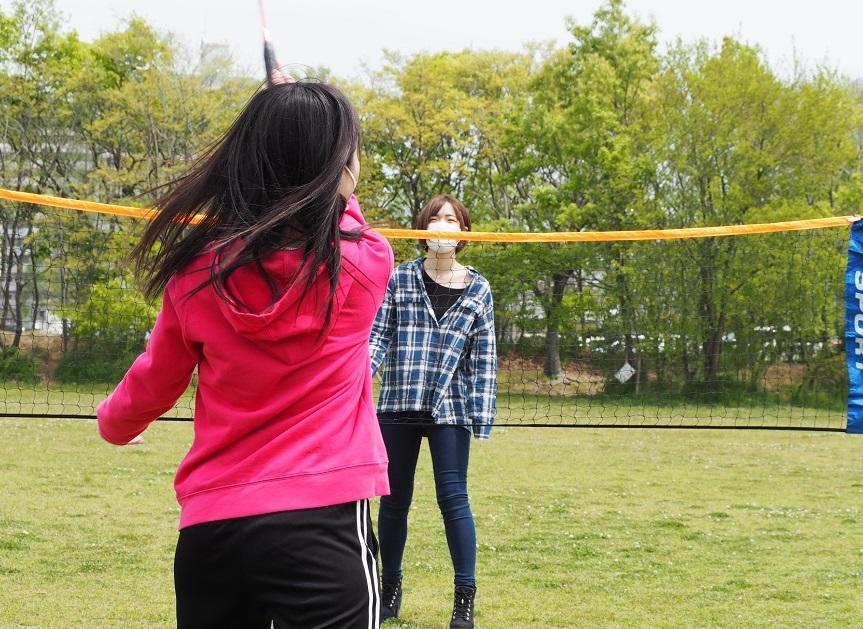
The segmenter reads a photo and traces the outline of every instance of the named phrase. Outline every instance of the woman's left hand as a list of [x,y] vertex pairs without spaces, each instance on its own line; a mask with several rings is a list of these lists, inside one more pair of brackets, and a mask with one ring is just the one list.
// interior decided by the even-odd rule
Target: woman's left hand
[[275,85],[293,83],[297,81],[291,75],[278,68],[272,71],[271,76],[271,83]]

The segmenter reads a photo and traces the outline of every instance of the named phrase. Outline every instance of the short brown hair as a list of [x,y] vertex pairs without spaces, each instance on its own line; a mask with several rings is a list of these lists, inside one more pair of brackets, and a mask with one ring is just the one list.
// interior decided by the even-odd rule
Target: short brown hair
[[[437,214],[447,202],[451,205],[458,219],[462,231],[471,231],[471,223],[468,211],[464,204],[456,198],[450,195],[442,194],[434,197],[428,201],[417,216],[415,228],[419,230],[426,230],[432,218]],[[459,241],[455,252],[461,251],[467,245],[467,241]],[[427,250],[426,240],[419,240],[420,249]]]

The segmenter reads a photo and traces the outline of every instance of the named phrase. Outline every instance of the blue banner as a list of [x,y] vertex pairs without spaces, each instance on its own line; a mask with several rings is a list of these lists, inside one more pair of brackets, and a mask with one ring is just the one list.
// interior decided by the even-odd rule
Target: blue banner
[[848,257],[845,279],[845,292],[846,314],[845,341],[847,368],[849,377],[848,407],[846,433],[863,434],[863,220],[858,220],[852,226],[849,240]]

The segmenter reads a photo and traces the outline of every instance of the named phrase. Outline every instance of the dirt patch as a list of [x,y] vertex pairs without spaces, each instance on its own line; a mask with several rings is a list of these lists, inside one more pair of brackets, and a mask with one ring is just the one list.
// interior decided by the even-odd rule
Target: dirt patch
[[773,392],[784,391],[798,387],[802,382],[809,368],[808,364],[798,363],[780,363],[769,366],[760,380],[759,385],[762,389]]
[[498,363],[498,371],[499,389],[508,393],[552,396],[593,395],[602,391],[605,380],[603,374],[591,369],[585,364],[573,361],[563,363],[560,378],[550,379],[543,372],[543,364],[541,360],[518,357],[500,357]]
[[[36,369],[41,379],[45,382],[51,381],[62,356],[62,336],[38,331],[28,331],[22,335],[19,347],[23,355],[32,356],[36,362]],[[14,332],[2,331],[3,345],[10,346],[14,339]]]

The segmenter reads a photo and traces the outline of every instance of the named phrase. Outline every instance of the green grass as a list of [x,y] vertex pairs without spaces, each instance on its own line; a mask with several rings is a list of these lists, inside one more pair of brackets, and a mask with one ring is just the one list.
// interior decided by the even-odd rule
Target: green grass
[[[548,429],[499,428],[490,442],[474,443],[471,465],[471,499],[477,522],[479,545],[477,621],[478,627],[854,627],[863,625],[863,438],[838,434],[735,431]],[[0,419],[0,627],[169,627],[173,625],[172,563],[178,513],[171,486],[172,475],[191,438],[190,424],[158,423],[147,432],[144,446],[117,449],[99,441],[93,422],[68,420]],[[426,449],[421,456],[405,565],[405,596],[401,619],[391,627],[436,628],[445,626],[451,603],[451,571]]]

